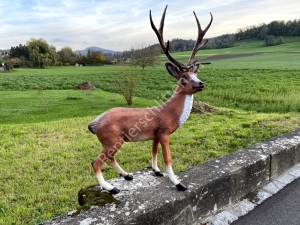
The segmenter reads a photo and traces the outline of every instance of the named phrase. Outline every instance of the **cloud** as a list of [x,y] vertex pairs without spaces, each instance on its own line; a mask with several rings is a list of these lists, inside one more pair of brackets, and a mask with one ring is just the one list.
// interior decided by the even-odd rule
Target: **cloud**
[[59,38],[53,38],[55,39],[51,39],[50,42],[59,43],[70,43],[70,41]]
[[[50,1],[28,0],[0,0],[0,19],[1,23],[0,42],[0,49],[6,49],[24,43],[31,38],[43,38],[58,49],[68,45],[74,50],[83,49],[89,46],[96,46],[117,51],[128,50],[138,43],[145,43],[152,44],[158,42],[149,22],[149,11],[151,10],[154,22],[158,27],[164,7],[169,3],[165,0],[161,1],[126,1],[118,0],[113,1],[103,0],[99,1],[95,0],[60,0]],[[197,27],[193,12],[195,11],[202,26],[206,26],[210,19],[209,11],[214,15],[214,21],[206,36],[212,37],[228,33],[235,33],[237,29],[252,25],[257,25],[263,22],[268,23],[274,20],[290,20],[299,18],[298,11],[300,4],[300,0],[290,0],[288,4],[284,2],[276,2],[269,0],[255,1],[241,0],[213,0],[209,1],[191,0],[187,3],[177,0],[169,4],[165,21],[164,40],[170,40],[174,38],[197,39]]]

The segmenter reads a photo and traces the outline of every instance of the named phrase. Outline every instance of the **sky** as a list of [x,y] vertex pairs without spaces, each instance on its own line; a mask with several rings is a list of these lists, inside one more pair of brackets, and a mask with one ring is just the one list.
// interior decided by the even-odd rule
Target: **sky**
[[42,38],[59,51],[63,46],[68,46],[74,50],[82,50],[87,47],[94,46],[115,51],[129,50],[133,47],[146,46],[157,43],[157,38],[150,25],[149,12],[151,10],[154,23],[158,28],[164,8],[168,4],[164,28],[164,41],[171,40],[175,38],[190,39],[196,40],[198,32],[193,10],[196,14],[203,29],[210,21],[210,11],[214,17],[213,22],[205,37],[210,38],[229,33],[236,33],[239,28],[244,28],[251,25],[258,25],[276,20],[289,20],[300,19],[300,0],[251,0],[187,0],[183,1],[177,0],[168,1],[162,0],[155,0],[129,1],[115,0],[111,1],[103,0],[0,0],[0,49],[9,49],[13,46],[23,45],[32,38]]

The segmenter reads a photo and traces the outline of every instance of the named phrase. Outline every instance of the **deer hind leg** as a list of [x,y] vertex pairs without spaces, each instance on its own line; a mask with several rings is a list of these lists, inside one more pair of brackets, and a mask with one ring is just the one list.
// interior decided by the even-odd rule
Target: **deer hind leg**
[[103,148],[103,149],[95,160],[91,163],[95,173],[97,179],[101,187],[106,190],[112,194],[116,194],[120,192],[121,191],[117,188],[112,186],[110,183],[106,182],[102,174],[102,170],[101,169],[102,165],[105,161],[110,159],[109,153],[112,149],[107,148]]
[[188,188],[181,184],[180,182],[175,176],[172,167],[172,163],[170,151],[169,144],[169,136],[167,135],[162,135],[159,140],[161,144],[162,148],[164,161],[166,168],[167,173],[169,178],[174,184],[179,191],[184,191]]
[[163,176],[163,174],[160,170],[157,165],[157,159],[158,149],[159,141],[158,139],[154,139],[153,141],[152,148],[152,168],[156,176]]

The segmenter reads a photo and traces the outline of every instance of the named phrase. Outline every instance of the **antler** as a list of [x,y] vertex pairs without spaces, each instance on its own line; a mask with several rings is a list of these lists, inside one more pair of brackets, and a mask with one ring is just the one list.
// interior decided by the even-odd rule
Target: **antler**
[[[211,17],[211,21],[210,22],[205,29],[206,30],[202,30],[200,24],[196,15],[195,12],[193,12],[196,19],[197,24],[198,28],[198,37],[191,55],[187,65],[181,63],[176,60],[170,55],[169,50],[169,41],[168,41],[166,46],[165,43],[163,39],[163,33],[164,21],[167,8],[167,4],[164,11],[161,19],[160,26],[159,30],[158,31],[154,24],[152,19],[151,10],[150,11],[150,21],[152,29],[153,29],[157,36],[160,44],[162,48],[168,59],[182,71],[188,70],[196,72],[198,68],[201,63],[198,60],[194,61],[194,57],[198,50],[208,42],[208,40],[204,41],[206,42],[201,43],[205,34],[209,28],[213,20],[212,14],[210,13]],[[207,64],[209,63],[204,63]]]
[[157,36],[160,44],[164,52],[170,61],[177,66],[180,70],[185,70],[190,68],[179,62],[172,57],[169,52],[169,41],[168,41],[166,46],[163,39],[163,33],[164,21],[167,8],[168,4],[165,8],[164,12],[161,19],[160,26],[159,30],[158,31],[154,24],[152,19],[151,10],[150,11],[150,21],[152,29],[153,29]]
[[210,22],[204,30],[202,30],[198,19],[195,12],[193,10],[194,16],[195,16],[198,28],[198,37],[193,50],[189,60],[188,62],[188,66],[189,65],[193,64],[194,57],[196,54],[198,50],[208,42],[208,40],[204,41],[206,42],[201,43],[205,34],[209,28],[213,20],[213,17],[211,13],[210,12],[211,18]]

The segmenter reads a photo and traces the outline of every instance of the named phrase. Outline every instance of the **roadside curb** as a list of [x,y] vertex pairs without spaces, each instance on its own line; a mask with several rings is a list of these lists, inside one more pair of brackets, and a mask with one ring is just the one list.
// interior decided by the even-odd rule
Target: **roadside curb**
[[[108,181],[123,191],[121,193],[114,196],[121,203],[118,205],[112,204],[108,204],[103,207],[94,206],[89,210],[83,211],[75,217],[71,217],[70,213],[42,223],[43,225],[54,224],[58,225],[63,224],[78,224],[82,225],[103,224],[190,224],[198,224],[210,215],[215,214],[225,207],[232,204],[278,177],[287,171],[300,163],[300,128],[289,133],[256,144],[247,148],[239,150],[233,153],[191,168],[177,174],[182,179],[184,184],[188,184],[188,190],[184,192],[178,192],[174,186],[166,176],[162,177],[155,177],[150,169],[146,169],[133,173],[134,179],[130,182],[126,181],[122,178],[116,178]],[[239,204],[248,204],[244,202]]]
[[239,217],[243,216],[250,212],[257,206],[263,203],[267,199],[275,194],[289,184],[295,180],[300,177],[300,163],[297,166],[284,173],[274,180],[270,182],[264,186],[258,189],[254,192],[250,194],[240,201],[234,204],[229,205],[222,209],[222,212],[218,213],[214,215],[210,216],[201,222],[202,225],[227,225],[239,219]]

